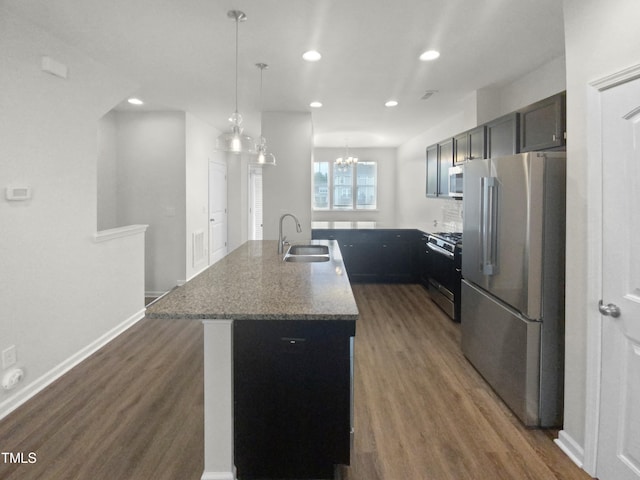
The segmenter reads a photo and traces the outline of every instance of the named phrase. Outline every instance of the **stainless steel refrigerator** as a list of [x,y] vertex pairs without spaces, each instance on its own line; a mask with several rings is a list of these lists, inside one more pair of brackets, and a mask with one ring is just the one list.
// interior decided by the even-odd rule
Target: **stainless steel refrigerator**
[[528,426],[550,427],[561,425],[563,404],[564,335],[565,209],[566,156],[565,152],[530,152],[496,159],[474,160],[464,164],[463,225],[461,327],[463,353],[509,407]]

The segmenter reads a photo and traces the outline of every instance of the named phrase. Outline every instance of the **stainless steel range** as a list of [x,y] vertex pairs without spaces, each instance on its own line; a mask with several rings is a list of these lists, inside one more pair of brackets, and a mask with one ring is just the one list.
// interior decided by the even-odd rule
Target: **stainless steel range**
[[428,287],[432,300],[441,308],[455,321],[459,322],[461,309],[460,296],[461,283],[462,233],[456,232],[440,232],[427,235],[427,246],[429,255],[428,266]]

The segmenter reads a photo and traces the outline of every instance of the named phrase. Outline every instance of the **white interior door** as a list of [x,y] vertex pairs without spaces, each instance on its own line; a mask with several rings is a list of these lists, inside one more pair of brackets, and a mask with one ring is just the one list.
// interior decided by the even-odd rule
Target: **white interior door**
[[603,305],[599,307],[602,314],[602,359],[600,413],[597,464],[597,477],[602,480],[640,480],[640,247],[640,109],[640,78],[602,92],[602,168],[603,172],[602,293]]
[[227,254],[227,167],[225,163],[211,161],[209,165],[209,263],[210,265],[216,262]]

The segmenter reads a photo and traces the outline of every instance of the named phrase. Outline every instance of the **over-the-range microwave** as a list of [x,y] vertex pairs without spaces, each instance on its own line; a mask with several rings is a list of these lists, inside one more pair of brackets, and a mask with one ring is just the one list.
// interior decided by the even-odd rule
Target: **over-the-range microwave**
[[455,198],[463,198],[463,170],[462,166],[459,165],[448,168],[448,184],[449,196]]

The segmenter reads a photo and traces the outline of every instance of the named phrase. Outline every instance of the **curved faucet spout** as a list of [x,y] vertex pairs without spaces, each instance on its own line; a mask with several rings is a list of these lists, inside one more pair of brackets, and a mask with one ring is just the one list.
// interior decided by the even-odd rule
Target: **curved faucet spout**
[[285,213],[280,217],[279,222],[279,228],[278,249],[278,253],[281,254],[284,252],[284,244],[286,240],[286,237],[283,237],[283,221],[285,217],[289,216],[293,218],[296,224],[296,230],[299,234],[302,230],[299,220],[293,214],[289,213]]

